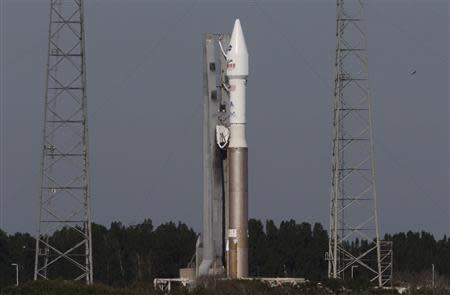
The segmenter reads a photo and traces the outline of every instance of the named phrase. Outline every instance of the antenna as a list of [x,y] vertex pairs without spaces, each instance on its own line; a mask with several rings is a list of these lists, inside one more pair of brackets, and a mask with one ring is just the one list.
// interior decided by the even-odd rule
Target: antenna
[[[332,186],[330,212],[330,233],[328,259],[328,277],[337,279],[358,278],[368,279],[380,286],[384,286],[390,283],[392,274],[391,249],[383,252],[381,247],[392,247],[392,243],[381,243],[378,222],[373,143],[373,127],[371,99],[371,93],[369,84],[367,42],[364,24],[364,6],[361,0],[337,0],[336,38],[335,77],[333,116]],[[362,245],[366,240],[365,251],[355,250],[362,248],[355,243]]]
[[[84,0],[50,0],[50,14],[46,76],[46,82],[41,167],[41,177],[39,191],[39,212],[38,233],[36,239],[35,268],[34,279],[60,278],[78,280],[85,280],[88,285],[93,281],[91,223],[87,111],[85,48],[84,15]],[[69,235],[71,239],[64,239],[64,244],[54,238],[55,231],[60,235]]]

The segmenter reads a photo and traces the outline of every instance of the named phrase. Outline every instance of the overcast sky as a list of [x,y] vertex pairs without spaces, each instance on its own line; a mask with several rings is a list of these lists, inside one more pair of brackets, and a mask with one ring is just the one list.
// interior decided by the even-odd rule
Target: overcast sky
[[[235,17],[241,18],[250,54],[250,73],[248,85],[248,118],[250,213],[251,218],[319,222],[328,227],[331,155],[331,118],[336,9],[334,0],[262,1],[256,6],[248,1],[118,1],[86,1],[86,41],[93,221],[106,225],[117,219],[129,225],[151,217],[156,224],[170,220],[186,222],[198,231],[201,227],[202,177],[201,148],[202,54],[202,33],[231,31]],[[450,232],[449,162],[449,2],[445,0],[407,0],[373,1],[367,6],[370,79],[373,89],[375,149],[381,233],[411,230],[426,230],[441,236]],[[0,227],[8,232],[36,230],[39,170],[49,6],[47,0],[1,0],[1,206]]]

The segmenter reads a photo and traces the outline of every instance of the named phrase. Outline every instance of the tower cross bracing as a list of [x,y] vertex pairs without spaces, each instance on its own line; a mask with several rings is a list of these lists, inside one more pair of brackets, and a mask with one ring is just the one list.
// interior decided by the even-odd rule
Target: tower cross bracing
[[[39,213],[38,232],[36,238],[35,269],[34,279],[60,278],[78,280],[84,280],[89,284],[93,282],[89,166],[86,79],[86,68],[83,0],[50,0],[50,15],[46,72],[46,89],[44,99],[44,114],[40,185],[39,190]],[[58,239],[58,236],[65,236],[65,239]],[[60,270],[64,269],[64,278]]]

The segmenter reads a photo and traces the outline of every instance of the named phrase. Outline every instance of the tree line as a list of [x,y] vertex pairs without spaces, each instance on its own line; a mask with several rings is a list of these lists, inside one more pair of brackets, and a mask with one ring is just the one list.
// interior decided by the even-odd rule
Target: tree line
[[[186,224],[170,222],[155,227],[149,218],[142,223],[128,226],[116,221],[108,227],[97,224],[92,225],[94,271],[94,281],[113,286],[126,286],[141,281],[150,281],[156,277],[178,277],[179,268],[186,267],[194,258],[197,233]],[[249,264],[251,276],[282,277],[302,277],[314,281],[323,280],[327,274],[327,263],[325,253],[328,249],[328,234],[321,224],[299,223],[293,220],[283,221],[278,225],[272,220],[263,221],[252,219],[249,222]],[[384,236],[385,240],[393,241],[394,257],[394,272],[403,273],[419,273],[429,270],[433,263],[438,274],[450,277],[450,239],[445,236],[438,241],[432,234],[425,232],[408,232]],[[32,279],[34,270],[34,255],[35,239],[29,233],[17,233],[9,235],[0,230],[0,288],[15,283],[15,270],[10,263],[19,263],[21,283]],[[62,245],[70,241],[72,233],[70,229],[65,228],[56,232],[50,238]],[[350,246],[355,250],[367,248],[369,241],[356,241]],[[65,267],[58,265],[54,274],[63,279],[68,276]]]

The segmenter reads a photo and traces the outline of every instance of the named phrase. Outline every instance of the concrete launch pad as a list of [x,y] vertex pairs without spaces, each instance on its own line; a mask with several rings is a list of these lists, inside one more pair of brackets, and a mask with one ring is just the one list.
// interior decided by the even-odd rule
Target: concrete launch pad
[[[169,293],[174,286],[191,288],[189,287],[195,287],[198,281],[185,278],[155,278],[154,281],[154,287],[159,289],[165,292]],[[249,277],[240,279],[238,280],[254,281],[258,281],[266,283],[271,287],[286,286],[294,286],[302,284],[309,282],[303,278],[283,278],[275,277],[277,278],[261,277]],[[233,280],[229,278],[224,278],[212,277],[213,280],[218,280],[222,281]]]

